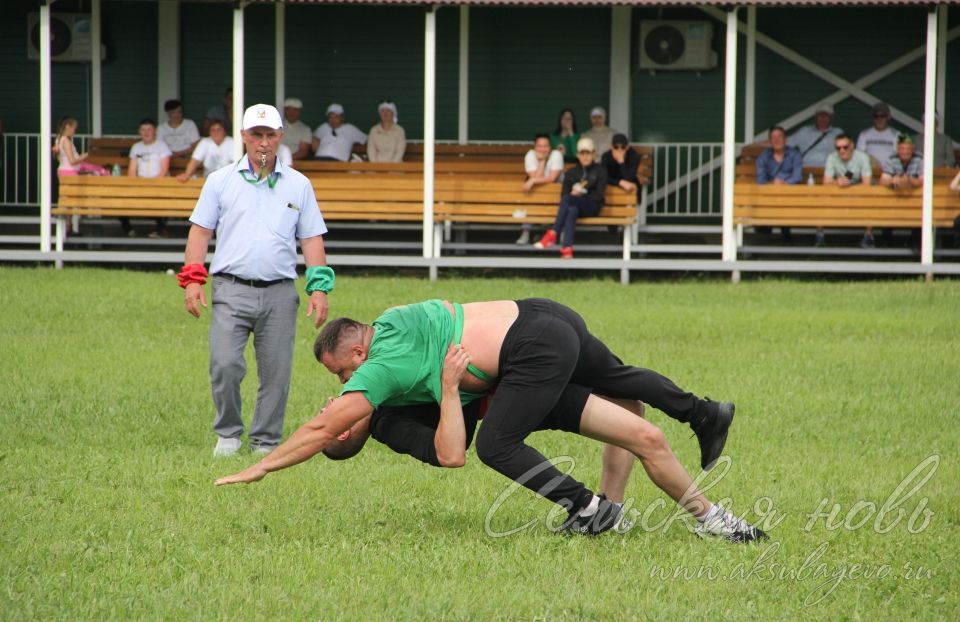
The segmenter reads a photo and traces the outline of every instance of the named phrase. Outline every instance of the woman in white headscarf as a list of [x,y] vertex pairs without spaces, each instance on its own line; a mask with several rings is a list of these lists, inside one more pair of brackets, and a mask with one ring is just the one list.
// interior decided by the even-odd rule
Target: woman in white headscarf
[[381,121],[370,129],[367,145],[367,154],[370,162],[402,162],[406,146],[405,130],[397,122],[398,117],[396,104],[389,101],[379,103],[378,112]]

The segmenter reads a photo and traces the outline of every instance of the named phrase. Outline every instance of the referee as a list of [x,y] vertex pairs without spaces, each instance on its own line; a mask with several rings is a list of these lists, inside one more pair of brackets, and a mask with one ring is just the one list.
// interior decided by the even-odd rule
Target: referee
[[[185,249],[185,265],[178,276],[187,312],[198,318],[206,304],[203,286],[210,277],[213,308],[209,335],[211,388],[216,411],[214,430],[218,438],[214,456],[233,456],[240,448],[244,425],[241,415],[240,385],[247,371],[243,351],[252,332],[260,386],[249,436],[250,450],[266,455],[280,442],[291,376],[297,310],[301,301],[295,287],[298,238],[306,263],[307,316],[313,316],[317,328],[326,320],[328,309],[327,295],[334,287],[334,272],[327,266],[322,235],[328,232],[309,180],[302,174],[281,164],[276,154],[283,135],[282,118],[275,107],[257,103],[244,111],[241,133],[245,154],[240,160],[209,175],[190,219],[192,224]],[[204,266],[207,248],[215,231],[217,238],[217,249],[208,273]]]

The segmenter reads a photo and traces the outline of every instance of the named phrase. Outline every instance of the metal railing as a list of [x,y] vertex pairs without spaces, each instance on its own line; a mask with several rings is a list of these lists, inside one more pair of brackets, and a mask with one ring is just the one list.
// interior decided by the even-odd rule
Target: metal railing
[[722,213],[721,195],[722,181],[722,143],[649,143],[644,145],[654,149],[653,173],[648,197],[647,216],[692,217],[720,217]]
[[[40,200],[39,183],[40,162],[42,157],[49,157],[53,160],[52,169],[55,176],[57,166],[56,157],[51,150],[55,135],[41,145],[39,133],[9,133],[4,135],[0,149],[1,162],[0,176],[0,205],[20,207],[39,207]],[[74,143],[79,153],[87,150],[90,136],[77,134],[74,138]]]

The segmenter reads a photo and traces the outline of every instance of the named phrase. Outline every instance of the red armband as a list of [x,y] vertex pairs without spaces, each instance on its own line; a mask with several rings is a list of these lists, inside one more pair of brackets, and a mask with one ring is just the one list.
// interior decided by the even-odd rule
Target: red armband
[[203,264],[195,263],[196,264],[184,265],[177,277],[181,288],[186,288],[188,284],[195,283],[202,285],[206,283],[208,273]]

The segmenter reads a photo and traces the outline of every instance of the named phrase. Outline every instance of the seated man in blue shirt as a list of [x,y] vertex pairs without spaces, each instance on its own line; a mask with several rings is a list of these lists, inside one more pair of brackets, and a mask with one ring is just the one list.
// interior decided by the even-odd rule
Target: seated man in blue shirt
[[[787,137],[784,128],[780,126],[772,126],[768,134],[770,146],[761,153],[756,162],[756,180],[758,184],[800,184],[803,177],[803,159],[799,150],[795,147],[787,145]],[[781,226],[781,231],[784,242],[789,243],[792,239],[790,228]]]

